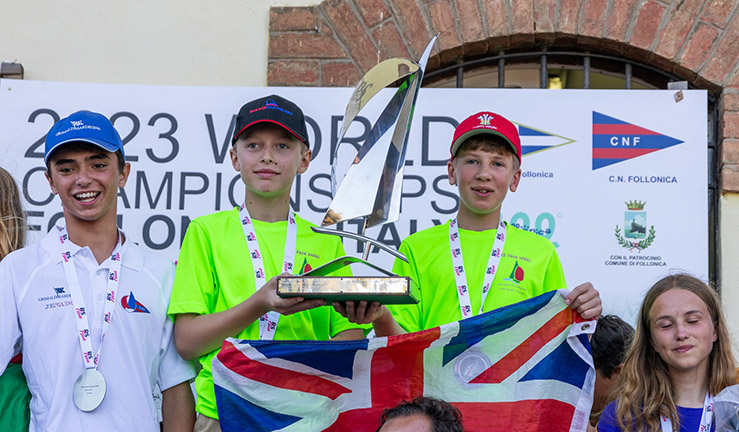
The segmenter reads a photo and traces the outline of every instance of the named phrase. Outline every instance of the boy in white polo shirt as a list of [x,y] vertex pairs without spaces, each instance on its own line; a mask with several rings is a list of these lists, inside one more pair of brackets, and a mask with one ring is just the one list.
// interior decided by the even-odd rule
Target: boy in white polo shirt
[[240,207],[196,218],[188,227],[180,253],[169,313],[175,316],[175,337],[179,353],[186,359],[198,358],[203,368],[196,379],[198,416],[195,431],[220,431],[211,367],[211,363],[226,338],[292,340],[356,339],[363,337],[363,331],[342,317],[321,300],[283,299],[276,295],[276,276],[283,274],[301,274],[345,254],[339,237],[317,234],[311,230],[312,224],[295,215],[290,205],[290,191],[296,175],[305,172],[311,160],[306,124],[302,111],[296,104],[277,95],[272,95],[248,102],[239,110],[230,153],[233,168],[239,172],[245,185],[245,201]]
[[180,358],[173,343],[173,325],[166,313],[174,272],[174,264],[163,258],[146,252],[126,237],[116,224],[118,188],[125,186],[131,165],[125,162],[121,138],[108,119],[97,113],[79,111],[56,123],[47,134],[45,153],[47,176],[52,192],[61,198],[65,222],[55,227],[38,243],[11,253],[0,264],[0,280],[4,286],[0,300],[0,373],[12,358],[17,341],[22,340],[23,368],[32,394],[30,431],[110,430],[159,431],[160,427],[152,393],[157,383],[162,391],[162,415],[167,430],[191,430],[194,423],[194,402],[188,382],[195,376],[193,366]]
[[[412,278],[418,285],[420,301],[417,305],[383,306],[361,302],[356,306],[348,301],[346,307],[336,303],[335,308],[354,322],[372,322],[377,336],[383,336],[423,330],[467,318],[540,295],[548,291],[567,288],[562,268],[553,244],[546,238],[505,223],[501,218],[501,207],[508,191],[515,192],[520,180],[521,147],[517,127],[502,116],[491,112],[480,112],[467,118],[456,128],[450,150],[451,159],[448,163],[449,184],[458,186],[460,202],[457,216],[449,222],[415,233],[404,240],[398,250],[408,258],[408,262],[395,260],[394,273]],[[589,281],[574,288],[565,301],[587,319],[597,318],[601,312],[601,301],[598,293]]]

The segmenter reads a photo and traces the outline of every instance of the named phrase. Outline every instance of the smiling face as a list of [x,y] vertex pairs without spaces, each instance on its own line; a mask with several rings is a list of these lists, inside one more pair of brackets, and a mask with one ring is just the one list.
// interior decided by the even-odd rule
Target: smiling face
[[251,127],[240,135],[230,151],[233,168],[239,172],[249,194],[264,198],[289,198],[290,189],[296,175],[305,172],[309,165],[311,153],[307,146],[281,127],[270,123],[262,123]]
[[671,374],[699,370],[708,375],[709,357],[713,348],[713,344],[717,339],[715,327],[705,303],[694,293],[678,287],[662,293],[655,301],[649,313],[650,329],[653,347],[666,364]]
[[475,146],[464,143],[448,165],[449,184],[458,186],[460,201],[459,211],[461,220],[464,216],[476,218],[491,216],[495,219],[499,218],[501,205],[508,191],[515,192],[519,182],[521,173],[515,157],[512,152],[505,150],[501,147]]
[[59,196],[62,202],[66,222],[68,226],[76,224],[97,223],[107,223],[116,224],[117,195],[118,188],[125,186],[130,170],[130,164],[125,163],[123,170],[119,170],[116,154],[94,146],[89,146],[81,148],[62,147],[54,151],[49,160],[49,168],[46,175],[53,193]]

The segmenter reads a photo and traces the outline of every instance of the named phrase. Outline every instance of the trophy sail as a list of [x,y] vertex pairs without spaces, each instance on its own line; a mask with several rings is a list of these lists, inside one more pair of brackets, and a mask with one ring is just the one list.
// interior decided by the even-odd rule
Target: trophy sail
[[[367,261],[372,245],[407,262],[405,257],[394,249],[363,235],[366,228],[396,221],[399,217],[403,175],[408,137],[415,104],[429,56],[438,35],[431,40],[418,63],[405,59],[388,59],[373,67],[362,79],[355,89],[346,108],[343,124],[332,162],[332,190],[334,197],[321,225],[325,227],[356,218],[363,218],[364,223],[360,234],[322,228],[312,228],[316,232],[352,238],[365,242],[363,259],[349,256],[341,257],[314,269],[299,278],[278,278],[277,294],[283,297],[321,298],[330,302],[335,301],[355,300],[378,301],[385,304],[408,304],[417,303],[414,293],[416,289],[414,282],[407,277],[400,277]],[[340,144],[351,123],[372,98],[386,87],[397,82],[399,86],[373,126],[337,189],[336,184],[336,169]],[[382,277],[332,277],[328,275],[341,268],[353,264],[362,264],[382,274]],[[367,190],[377,190],[372,199],[367,199]]]
[[[332,182],[334,197],[321,225],[325,227],[344,221],[361,217],[365,218],[365,228],[398,220],[400,209],[400,199],[409,127],[426,64],[436,38],[435,36],[425,50],[418,64],[404,59],[388,59],[375,66],[365,75],[357,86],[346,109],[343,126],[333,158],[332,171]],[[403,80],[396,92],[377,120],[344,177],[339,188],[335,189],[339,147],[351,123],[365,105],[385,87],[401,79]],[[366,200],[366,190],[378,190],[374,200]]]

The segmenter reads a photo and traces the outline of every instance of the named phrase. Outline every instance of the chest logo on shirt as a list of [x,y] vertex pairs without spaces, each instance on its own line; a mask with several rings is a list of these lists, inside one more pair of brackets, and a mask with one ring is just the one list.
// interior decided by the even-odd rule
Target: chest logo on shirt
[[51,287],[53,291],[54,295],[48,295],[37,298],[38,303],[44,306],[44,310],[63,307],[72,306],[73,304],[70,298],[72,296],[68,293],[67,293],[64,286],[59,287]]
[[135,299],[133,292],[131,291],[129,295],[121,297],[121,304],[125,311],[132,313],[150,313],[148,309],[141,303]]
[[311,265],[307,262],[307,258],[308,257],[304,258],[304,261],[298,274],[302,275],[312,270],[312,269]]
[[519,283],[523,282],[524,278],[524,270],[518,263],[518,261],[516,261],[513,269],[509,277],[504,280],[517,283]]

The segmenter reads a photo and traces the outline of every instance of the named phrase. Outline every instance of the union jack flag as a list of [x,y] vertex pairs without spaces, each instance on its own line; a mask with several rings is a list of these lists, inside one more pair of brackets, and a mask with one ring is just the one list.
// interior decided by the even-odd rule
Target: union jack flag
[[450,402],[462,411],[465,431],[585,431],[592,402],[594,372],[588,337],[595,327],[595,321],[586,321],[566,306],[559,292],[553,291],[528,300],[465,320],[411,334],[354,341],[246,341],[228,338],[213,363],[213,375],[221,428],[224,432],[245,430],[260,431],[376,431],[382,410],[421,395],[436,397]]

